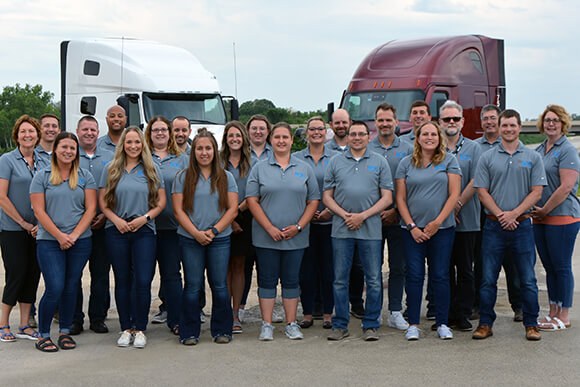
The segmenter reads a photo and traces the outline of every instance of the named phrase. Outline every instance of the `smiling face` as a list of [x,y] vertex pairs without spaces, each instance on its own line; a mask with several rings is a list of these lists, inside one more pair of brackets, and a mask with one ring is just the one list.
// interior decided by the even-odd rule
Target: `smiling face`
[[450,107],[445,109],[441,112],[441,116],[439,120],[439,123],[444,132],[447,137],[453,137],[459,134],[462,128],[464,123],[464,119],[458,108]]
[[498,113],[494,110],[490,110],[482,113],[482,128],[485,136],[490,139],[494,138],[498,136]]
[[77,134],[79,141],[80,146],[85,150],[94,148],[98,139],[98,134],[99,134],[97,122],[86,120],[84,120],[79,123],[77,130]]
[[53,117],[44,117],[41,122],[41,126],[42,140],[51,143],[55,141],[56,136],[60,133],[60,129],[59,124],[57,119]]
[[307,139],[310,144],[324,144],[327,130],[325,125],[323,121],[317,120],[313,120],[308,123],[307,134]]
[[361,151],[365,149],[368,144],[370,140],[368,130],[364,125],[360,125],[354,124],[349,128],[348,137],[348,144],[350,148],[354,151]]
[[377,129],[378,133],[381,137],[390,137],[395,134],[395,130],[398,124],[398,120],[396,119],[392,110],[381,110],[383,109],[377,111],[375,121],[375,125]]
[[416,133],[418,129],[423,123],[431,120],[431,116],[429,114],[426,106],[418,106],[412,108],[410,112],[410,120],[413,126],[413,129]]
[[500,121],[499,128],[501,138],[502,136],[502,141],[506,143],[513,143],[519,141],[519,134],[521,130],[521,125],[519,125],[516,117],[503,117]]
[[558,115],[552,111],[548,111],[545,115],[543,121],[543,125],[544,133],[549,137],[559,138],[563,135],[562,126],[562,122]]
[[420,134],[418,135],[417,140],[418,144],[420,145],[422,150],[429,151],[435,151],[439,145],[440,140],[437,128],[431,124],[427,124],[421,128]]
[[126,134],[123,146],[124,146],[124,150],[128,161],[134,161],[139,160],[143,147],[140,137],[135,131],[131,131]]
[[349,114],[346,110],[342,109],[337,109],[332,115],[332,120],[330,125],[334,132],[336,137],[343,138],[347,135],[349,127],[351,123],[350,119]]
[[262,120],[252,120],[248,129],[249,129],[250,143],[251,141],[252,146],[259,146],[263,145],[266,141],[268,136],[268,131],[266,122]]
[[215,151],[214,150],[212,143],[210,139],[205,137],[200,137],[202,138],[198,138],[194,146],[194,151],[197,163],[200,167],[204,167],[211,166],[214,156]]
[[155,122],[151,125],[151,131],[150,135],[152,144],[155,149],[166,149],[168,145],[169,139],[170,134],[168,125],[164,122],[159,120]]
[[125,127],[127,122],[127,118],[124,109],[120,106],[113,106],[107,111],[106,121],[110,132],[117,133],[121,132]]
[[21,122],[23,123],[19,126],[17,134],[18,144],[21,147],[30,148],[35,147],[38,139],[38,134],[34,126],[27,122]]
[[233,126],[228,129],[228,130],[226,138],[226,142],[228,147],[233,151],[237,151],[241,149],[242,149],[243,143],[243,139],[241,131],[237,128]]
[[77,154],[77,146],[76,142],[72,139],[68,138],[64,138],[59,141],[58,145],[54,151],[56,155],[57,161],[60,166],[66,166],[71,165],[76,158]]
[[293,138],[288,128],[284,127],[276,127],[272,132],[271,141],[273,149],[276,154],[285,154],[290,153],[292,144],[293,142]]
[[174,119],[172,123],[174,133],[174,137],[177,144],[180,148],[185,148],[188,140],[191,134],[191,129],[189,121],[184,119]]

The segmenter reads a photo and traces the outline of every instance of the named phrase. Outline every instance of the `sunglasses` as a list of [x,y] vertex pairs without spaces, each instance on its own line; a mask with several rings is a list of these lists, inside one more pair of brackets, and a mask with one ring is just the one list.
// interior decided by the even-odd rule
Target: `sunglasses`
[[440,119],[447,124],[453,120],[454,122],[458,122],[463,118],[461,117],[445,117]]

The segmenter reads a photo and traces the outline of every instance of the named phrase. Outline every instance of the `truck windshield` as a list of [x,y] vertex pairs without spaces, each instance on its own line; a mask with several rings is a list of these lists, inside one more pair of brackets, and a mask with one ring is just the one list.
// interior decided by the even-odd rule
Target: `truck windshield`
[[422,90],[403,90],[401,91],[379,91],[359,92],[347,93],[344,98],[342,108],[348,111],[352,120],[365,121],[373,121],[376,108],[380,103],[389,103],[395,106],[397,110],[397,118],[401,121],[409,121],[410,108],[412,103],[417,100],[425,100],[425,92]]
[[145,118],[148,122],[154,115],[162,115],[171,120],[177,116],[184,116],[190,119],[190,122],[195,123],[218,124],[223,126],[226,122],[226,116],[221,96],[216,94],[192,94],[148,93],[143,93],[143,101]]

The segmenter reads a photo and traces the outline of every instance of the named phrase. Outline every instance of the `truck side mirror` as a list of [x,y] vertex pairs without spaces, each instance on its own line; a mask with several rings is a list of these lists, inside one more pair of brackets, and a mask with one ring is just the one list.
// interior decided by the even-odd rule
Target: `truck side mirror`
[[239,118],[239,104],[237,99],[232,99],[230,103],[230,111],[231,119],[234,120],[238,120]]

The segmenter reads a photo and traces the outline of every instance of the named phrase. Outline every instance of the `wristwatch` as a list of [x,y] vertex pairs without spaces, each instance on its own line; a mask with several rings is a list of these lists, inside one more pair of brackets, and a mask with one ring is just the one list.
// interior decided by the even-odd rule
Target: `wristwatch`
[[219,232],[215,226],[213,226],[212,225],[211,230],[214,234],[216,237],[219,233]]
[[302,231],[302,227],[297,223],[295,226],[297,227],[299,233],[300,232]]
[[145,216],[147,221],[151,221],[151,218],[149,214],[147,213],[143,216]]
[[412,229],[417,227],[415,223],[412,222],[408,224],[407,223],[406,227],[408,231],[411,231]]

